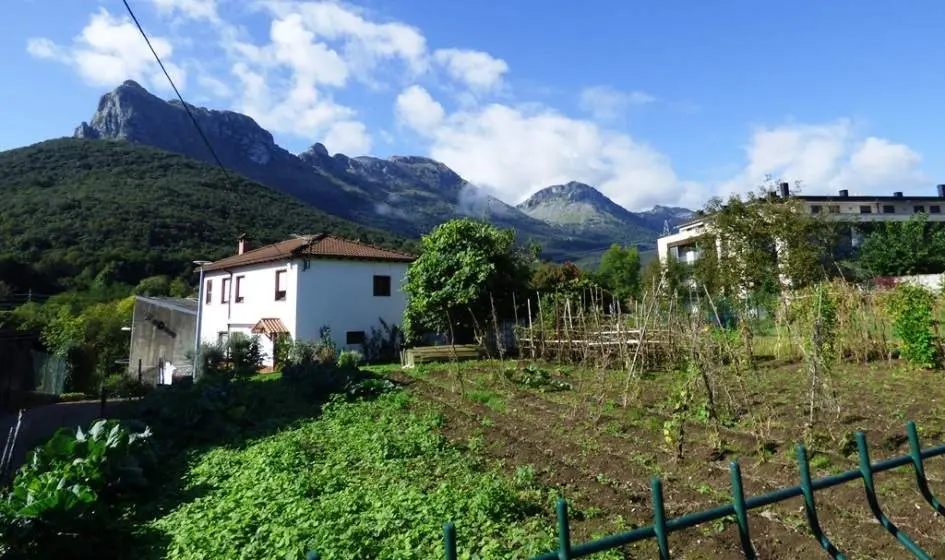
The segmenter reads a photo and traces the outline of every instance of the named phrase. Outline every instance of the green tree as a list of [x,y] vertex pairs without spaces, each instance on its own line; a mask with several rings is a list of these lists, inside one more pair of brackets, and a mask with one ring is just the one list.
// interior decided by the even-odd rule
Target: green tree
[[538,267],[532,277],[532,287],[540,292],[553,292],[572,287],[575,283],[583,277],[581,270],[571,262],[566,262],[560,265],[555,263],[545,262]]
[[80,310],[66,304],[56,305],[42,331],[42,342],[50,351],[66,359],[70,372],[70,389],[80,391],[93,391],[101,380],[109,374],[119,372],[123,367],[115,362],[128,356],[129,343],[128,334],[120,329],[131,321],[134,299],[130,297],[105,303],[97,303]]
[[436,227],[421,239],[421,254],[408,268],[406,286],[407,304],[404,320],[404,330],[408,342],[414,342],[425,333],[432,331],[452,334],[455,341],[472,338],[480,341],[491,322],[493,304],[500,317],[508,316],[515,293],[522,294],[526,293],[531,275],[531,266],[537,256],[534,249],[524,249],[515,245],[515,231],[502,230],[486,223],[464,218],[452,220]]
[[762,187],[759,193],[749,193],[744,199],[736,194],[724,202],[718,198],[711,200],[705,208],[709,235],[706,246],[718,239],[724,265],[717,266],[715,278],[722,290],[732,294],[748,295],[777,292],[785,279],[794,287],[806,286],[825,278],[830,267],[826,265],[836,239],[835,226],[818,215],[811,214],[798,199],[781,199],[768,187]]
[[930,222],[924,212],[913,216],[905,222],[887,222],[867,236],[859,250],[859,264],[872,275],[887,276],[896,276],[917,274],[938,273],[945,271],[945,231],[939,223]]
[[134,289],[134,294],[144,296],[157,297],[170,296],[171,281],[167,275],[149,276],[140,281]]
[[639,298],[641,294],[641,265],[639,252],[636,247],[622,247],[618,244],[614,244],[602,255],[598,271],[598,276],[603,285],[615,295],[619,301],[624,302],[632,298]]

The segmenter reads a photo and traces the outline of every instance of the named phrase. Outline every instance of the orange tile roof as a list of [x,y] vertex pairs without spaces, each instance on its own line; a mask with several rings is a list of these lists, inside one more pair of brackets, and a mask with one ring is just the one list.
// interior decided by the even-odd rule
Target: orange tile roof
[[273,334],[288,333],[289,331],[280,318],[263,318],[252,328],[251,332],[255,334],[261,333],[269,335]]
[[282,241],[254,249],[213,262],[203,267],[204,271],[220,270],[285,259],[304,258],[343,259],[394,262],[411,262],[416,258],[410,255],[355,241],[348,240],[324,234],[312,235]]

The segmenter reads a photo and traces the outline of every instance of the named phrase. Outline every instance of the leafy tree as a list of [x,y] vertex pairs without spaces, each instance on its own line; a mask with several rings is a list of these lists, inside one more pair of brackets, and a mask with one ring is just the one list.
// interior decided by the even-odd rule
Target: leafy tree
[[472,339],[481,340],[489,326],[493,305],[500,317],[507,316],[511,309],[513,294],[526,292],[531,274],[531,266],[536,257],[534,251],[516,246],[514,230],[502,230],[486,223],[464,218],[452,220],[435,228],[421,239],[421,254],[408,268],[405,290],[408,298],[403,327],[407,340],[412,343],[429,331],[450,333],[455,341]]
[[47,321],[42,331],[42,341],[50,351],[66,359],[69,368],[71,391],[93,391],[98,383],[109,374],[121,371],[122,367],[115,360],[127,357],[129,345],[128,334],[120,329],[130,322],[135,299],[129,297],[105,303],[96,303],[78,311],[67,304],[51,304]]
[[170,295],[171,280],[165,275],[149,276],[137,284],[134,290],[135,295],[158,297]]
[[636,247],[622,247],[618,244],[613,244],[602,256],[598,271],[598,276],[603,285],[613,293],[619,301],[626,301],[632,298],[639,298],[641,294],[641,265],[639,253]]
[[560,265],[555,263],[543,262],[536,270],[532,277],[532,287],[541,292],[551,292],[563,289],[573,284],[583,276],[582,272],[577,266],[570,262],[566,262]]
[[727,293],[747,295],[778,292],[785,279],[794,287],[803,287],[827,277],[826,260],[835,241],[835,227],[819,216],[809,213],[799,200],[779,198],[771,189],[763,187],[759,193],[750,193],[744,198],[735,194],[725,202],[718,198],[711,200],[705,208],[709,233],[706,242],[719,241],[724,265],[716,267],[718,286]]
[[888,276],[937,273],[945,272],[945,229],[938,223],[930,222],[924,213],[920,213],[903,222],[886,222],[867,236],[859,250],[859,262],[871,275]]

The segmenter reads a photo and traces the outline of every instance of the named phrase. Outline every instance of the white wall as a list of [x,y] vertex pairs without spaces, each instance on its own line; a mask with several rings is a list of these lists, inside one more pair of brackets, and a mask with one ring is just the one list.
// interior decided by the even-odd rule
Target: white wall
[[[216,343],[220,332],[241,332],[250,336],[252,327],[262,318],[280,318],[295,338],[298,291],[298,261],[292,262],[288,260],[240,267],[229,271],[212,271],[204,274],[204,289],[208,280],[213,282],[211,304],[206,304],[205,291],[201,291],[201,336],[201,343]],[[275,301],[275,270],[286,269],[287,294],[284,301]],[[266,335],[260,335],[260,340],[267,357],[264,363],[271,366],[273,345]],[[229,303],[221,303],[223,278],[229,278]],[[236,302],[236,279],[242,275],[242,302]]]
[[[350,346],[346,344],[346,332],[351,331],[364,331],[369,338],[372,327],[380,328],[379,317],[389,324],[401,326],[406,303],[406,298],[403,289],[408,263],[403,263],[316,259],[311,259],[309,270],[299,270],[298,281],[299,299],[298,303],[296,340],[317,341],[320,328],[326,325],[330,327],[334,341],[342,349],[362,350],[360,346]],[[373,275],[387,275],[391,277],[391,295],[387,297],[374,297],[373,292]]]
[[894,277],[894,282],[898,284],[902,283],[915,285],[924,287],[932,291],[937,293],[942,290],[943,282],[943,274],[924,274],[920,275],[902,276]]

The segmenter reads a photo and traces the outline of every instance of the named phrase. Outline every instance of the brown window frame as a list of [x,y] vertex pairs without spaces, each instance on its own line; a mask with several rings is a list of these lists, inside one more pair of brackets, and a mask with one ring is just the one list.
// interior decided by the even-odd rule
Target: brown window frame
[[859,210],[860,214],[872,214],[872,207],[869,205],[861,205],[860,207],[859,205]]
[[208,305],[212,303],[212,285],[213,287],[212,279],[207,279],[205,282],[205,304]]
[[932,214],[939,214],[941,213],[941,209],[940,205],[931,205],[929,208],[929,213]]
[[819,205],[811,205],[810,209],[812,214],[820,214],[822,209],[823,208]]
[[288,270],[285,269],[275,270],[275,301],[285,301],[287,298],[287,289],[279,290],[280,284],[280,278],[282,278],[284,283],[285,276]]
[[914,206],[914,213],[916,214],[921,213],[925,213],[925,206],[923,205],[918,205]]
[[231,278],[221,278],[221,304],[229,303],[230,299]]
[[376,297],[390,297],[392,293],[392,284],[390,275],[373,275],[373,295]]
[[882,213],[885,214],[894,214],[896,213],[896,209],[894,205],[883,205],[882,209]]
[[829,205],[828,208],[828,213],[833,214],[839,214],[840,212],[840,206],[838,205]]
[[246,277],[242,275],[235,277],[235,298],[234,296],[235,303],[240,303],[244,302],[244,297],[242,294],[242,281]]

